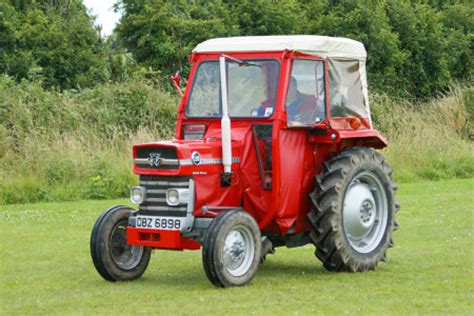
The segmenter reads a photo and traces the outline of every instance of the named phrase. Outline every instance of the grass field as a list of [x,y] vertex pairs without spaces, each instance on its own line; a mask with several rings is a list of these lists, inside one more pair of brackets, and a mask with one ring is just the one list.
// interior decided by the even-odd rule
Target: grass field
[[201,265],[201,252],[175,252],[155,251],[147,271],[140,280],[128,283],[110,283],[101,279],[94,269],[89,253],[89,235],[96,218],[106,208],[114,204],[129,203],[124,200],[90,201],[0,206],[1,224],[0,228],[1,254],[0,289],[0,313],[6,315],[17,313],[88,314],[115,313],[119,314],[148,313],[167,315],[172,314],[270,314],[285,315],[318,313],[323,314],[470,314],[474,310],[473,295],[474,282],[473,245],[474,179],[401,184],[398,195],[402,208],[398,216],[400,228],[395,234],[395,247],[389,252],[390,262],[381,264],[377,270],[365,273],[331,273],[326,271],[313,255],[313,246],[294,249],[279,248],[260,268],[256,277],[250,285],[241,288],[215,289],[207,280]]

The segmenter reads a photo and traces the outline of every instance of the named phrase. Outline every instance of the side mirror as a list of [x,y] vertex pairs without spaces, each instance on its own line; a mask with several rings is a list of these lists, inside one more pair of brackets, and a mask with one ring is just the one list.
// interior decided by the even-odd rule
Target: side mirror
[[170,77],[172,81],[173,85],[181,97],[183,97],[184,93],[182,91],[180,87],[180,71],[178,70],[175,74]]

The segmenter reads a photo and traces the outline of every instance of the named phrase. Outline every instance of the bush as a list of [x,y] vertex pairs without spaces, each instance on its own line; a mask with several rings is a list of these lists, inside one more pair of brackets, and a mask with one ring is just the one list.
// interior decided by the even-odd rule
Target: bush
[[[147,82],[135,81],[105,85],[80,92],[74,91],[57,92],[45,90],[37,83],[16,83],[10,78],[0,76],[0,139],[0,204],[15,203],[31,203],[39,201],[59,201],[83,199],[102,199],[128,196],[128,187],[137,184],[137,177],[132,173],[131,150],[132,144],[156,140],[173,138],[175,119],[176,97]],[[383,153],[393,168],[397,181],[410,181],[422,179],[437,180],[458,177],[463,178],[474,177],[474,157],[473,146],[470,140],[472,130],[473,88],[456,86],[446,94],[426,103],[410,102],[391,98],[385,95],[371,95],[371,105],[374,124],[390,142],[389,146]]]
[[446,94],[431,101],[423,103],[411,103],[407,101],[398,101],[383,95],[374,95],[371,99],[372,115],[375,127],[381,131],[389,140],[389,146],[384,150],[384,154],[395,171],[396,178],[400,181],[410,181],[416,179],[427,179],[434,180],[461,177],[474,177],[474,147],[470,139],[472,131],[472,119],[467,109],[466,95],[473,89],[456,86]]
[[22,82],[17,84],[10,78],[0,76],[0,127],[0,203],[29,203],[44,200],[73,200],[85,198],[107,198],[122,197],[128,195],[127,187],[137,181],[132,172],[131,154],[130,149],[133,143],[172,138],[175,124],[177,98],[146,82],[136,81],[105,85],[80,92],[74,91],[57,92],[45,90],[37,83]]

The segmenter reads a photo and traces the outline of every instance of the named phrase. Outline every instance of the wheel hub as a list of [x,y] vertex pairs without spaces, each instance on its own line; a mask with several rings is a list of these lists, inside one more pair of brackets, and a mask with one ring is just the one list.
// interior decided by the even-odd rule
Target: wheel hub
[[126,241],[126,228],[127,222],[124,221],[116,225],[113,230],[110,237],[110,243],[111,255],[114,262],[122,269],[126,270],[130,270],[136,267],[140,261],[143,254],[143,247],[135,246],[128,245]]
[[126,244],[126,239],[124,235],[122,234],[114,234],[111,244],[112,247],[111,248],[114,254],[118,256],[122,255],[124,252],[130,249],[130,246]]
[[225,264],[229,269],[233,270],[239,267],[242,263],[244,258],[244,254],[245,248],[244,239],[241,233],[237,231],[232,231],[227,237],[225,241],[224,254],[224,260]]
[[387,222],[387,202],[384,188],[376,176],[370,172],[363,172],[357,176],[349,186],[344,197],[343,208],[343,225],[345,234],[353,249],[361,253],[368,253],[377,247],[383,235]]
[[374,205],[372,200],[368,199],[367,199],[362,202],[362,203],[360,207],[360,218],[362,225],[366,227],[371,225],[373,224],[374,214]]
[[369,188],[364,183],[354,183],[348,190],[344,203],[344,222],[347,234],[354,238],[360,238],[366,235],[372,227],[374,223],[375,203],[374,198]]
[[225,238],[222,257],[224,266],[228,273],[235,277],[243,276],[251,266],[255,256],[255,243],[252,237],[252,234],[248,227],[240,224],[230,231]]

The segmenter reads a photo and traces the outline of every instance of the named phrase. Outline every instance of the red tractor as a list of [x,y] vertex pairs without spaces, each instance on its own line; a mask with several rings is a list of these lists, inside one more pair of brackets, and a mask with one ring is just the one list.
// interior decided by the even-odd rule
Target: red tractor
[[174,76],[174,82],[182,96],[179,104],[175,139],[137,145],[133,147],[134,172],[139,175],[139,186],[131,187],[131,200],[138,205],[138,211],[125,206],[113,206],[97,219],[91,238],[91,254],[96,269],[103,278],[110,281],[137,279],[145,272],[153,249],[182,250],[202,250],[203,267],[208,278],[214,285],[221,287],[244,285],[251,281],[264,257],[279,246],[296,247],[311,243],[316,247],[315,253],[326,269],[333,271],[364,271],[376,268],[379,261],[386,260],[386,250],[392,246],[392,232],[397,226],[394,216],[399,208],[394,196],[396,186],[391,177],[392,171],[375,149],[383,149],[388,142],[372,127],[365,70],[366,52],[362,43],[350,39],[319,36],[265,36],[210,39],[196,46],[189,58],[192,66],[185,93],[179,89],[179,76]]

